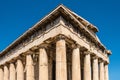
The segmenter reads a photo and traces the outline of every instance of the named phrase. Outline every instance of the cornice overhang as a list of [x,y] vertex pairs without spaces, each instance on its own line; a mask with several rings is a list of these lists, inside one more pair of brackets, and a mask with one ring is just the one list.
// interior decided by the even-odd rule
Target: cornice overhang
[[92,24],[82,17],[78,15],[74,12],[69,9],[63,5],[75,18],[79,21],[86,27],[87,27],[93,31],[94,33],[98,32],[98,28]]
[[[95,36],[93,36],[91,32],[88,32],[90,31],[86,29],[86,24],[90,24],[90,28],[94,30],[95,33],[96,31],[97,33],[98,29],[87,21],[81,17],[74,13],[70,10],[64,6],[62,5],[60,5],[56,8],[50,13],[41,20],[34,25],[33,27],[28,30],[16,40],[4,50],[0,53],[0,56],[4,55],[6,53],[14,47],[20,43],[25,39],[33,34],[38,30],[39,30],[39,28],[47,23],[51,22],[52,21],[57,18],[57,17],[62,16],[68,20],[70,19],[71,22],[76,24],[73,24],[77,26],[78,26],[80,30],[81,29],[84,30],[86,33],[87,34],[102,48],[106,50],[106,49],[103,45],[103,44],[98,41]],[[82,23],[80,20],[78,19],[82,19]]]

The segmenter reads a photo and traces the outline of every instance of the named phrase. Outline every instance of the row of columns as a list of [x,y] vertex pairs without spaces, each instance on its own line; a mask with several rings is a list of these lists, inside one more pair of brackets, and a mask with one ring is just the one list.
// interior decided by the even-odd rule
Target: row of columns
[[[91,62],[91,57],[89,53],[85,53],[84,62],[84,73],[83,71],[84,75],[83,75],[84,80],[90,80],[92,79],[91,76],[92,76],[91,74],[91,70],[93,70],[93,76],[93,80],[108,80],[108,65],[105,65],[105,67],[103,62],[100,62],[100,66],[98,68],[98,58],[94,58],[92,63]],[[66,43],[64,39],[59,39],[56,43],[56,71],[55,69],[56,73],[56,80],[67,80],[67,69],[66,52]],[[10,68],[8,69],[7,65],[6,67],[5,65],[3,69],[0,68],[0,80],[24,80],[24,69],[23,64],[21,60],[17,60],[17,65],[15,69],[15,65],[12,63],[10,63]],[[45,48],[43,48],[43,47],[39,49],[39,80],[48,80],[48,58]],[[79,47],[75,47],[73,50],[72,57],[72,80],[81,80],[81,63]],[[26,80],[35,80],[34,75],[35,77],[34,70],[34,65],[32,57],[29,53],[27,56],[26,54],[26,68],[25,66],[26,72]],[[92,65],[93,63],[93,67],[91,69],[91,63]],[[17,73],[17,77],[16,75]]]

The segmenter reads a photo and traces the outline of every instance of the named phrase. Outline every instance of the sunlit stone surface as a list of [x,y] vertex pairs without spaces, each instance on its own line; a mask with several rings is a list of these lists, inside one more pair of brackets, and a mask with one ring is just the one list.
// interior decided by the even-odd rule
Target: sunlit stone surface
[[86,20],[62,5],[60,5],[54,10],[40,21],[27,31],[27,32],[22,35],[3,51],[1,52],[0,57],[0,80],[109,80],[108,70],[109,59],[109,55],[112,53],[107,49],[106,49],[100,41],[96,34],[97,31],[98,33],[98,30],[94,25],[90,23]]

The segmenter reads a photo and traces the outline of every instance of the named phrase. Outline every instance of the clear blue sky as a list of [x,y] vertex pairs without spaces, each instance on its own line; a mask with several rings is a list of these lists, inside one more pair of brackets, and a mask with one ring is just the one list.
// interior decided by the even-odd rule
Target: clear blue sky
[[119,47],[120,43],[120,1],[118,0],[0,0],[0,51],[2,51],[4,49],[12,42],[21,35],[28,29],[31,27],[42,18],[46,15],[58,5],[62,3],[63,4],[75,12],[79,15],[83,17],[95,25],[99,28],[99,32],[97,34],[101,40],[102,42],[107,48],[108,49],[112,50],[112,54],[110,57],[109,74],[110,72],[110,80],[120,80],[120,45]]

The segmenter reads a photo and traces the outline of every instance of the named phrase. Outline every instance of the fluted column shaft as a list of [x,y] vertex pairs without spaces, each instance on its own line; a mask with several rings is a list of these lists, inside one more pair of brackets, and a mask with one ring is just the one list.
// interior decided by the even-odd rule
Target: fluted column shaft
[[91,63],[90,54],[88,53],[86,53],[84,59],[84,80],[91,80]]
[[104,62],[102,62],[104,61],[100,62],[100,80],[104,80]]
[[105,64],[105,80],[109,80],[108,71],[108,64]]
[[9,80],[9,71],[7,66],[4,66],[4,80]]
[[4,69],[0,68],[0,80],[4,80],[3,79],[4,74],[3,76],[3,70]]
[[64,39],[59,39],[56,43],[56,80],[67,80],[67,70],[66,57],[66,44]]
[[23,64],[21,60],[17,60],[17,65],[16,70],[17,76],[17,80],[24,80],[24,69]]
[[72,80],[81,80],[81,73],[80,60],[80,52],[78,47],[73,49],[72,60]]
[[16,80],[16,72],[15,67],[13,63],[11,63],[10,66],[9,70],[10,68],[10,80]]
[[27,55],[26,58],[26,80],[34,80],[34,69],[33,60],[31,55]]
[[99,79],[98,68],[98,58],[94,58],[93,61],[93,70],[92,68],[93,72],[93,80],[98,80]]
[[39,80],[48,80],[48,59],[47,54],[45,48],[40,48],[39,51]]

